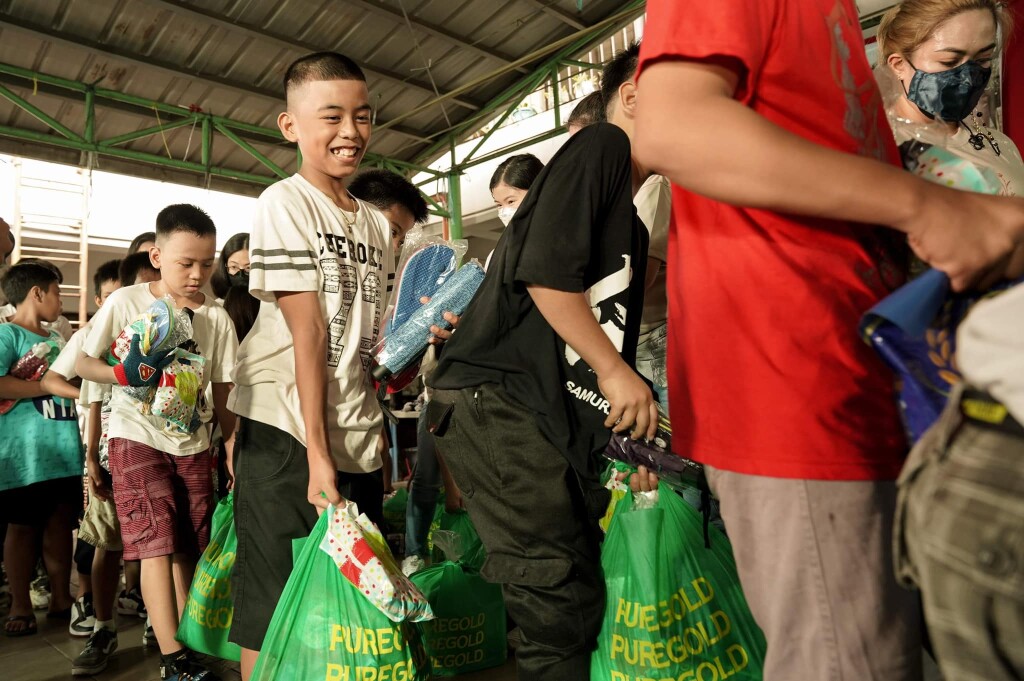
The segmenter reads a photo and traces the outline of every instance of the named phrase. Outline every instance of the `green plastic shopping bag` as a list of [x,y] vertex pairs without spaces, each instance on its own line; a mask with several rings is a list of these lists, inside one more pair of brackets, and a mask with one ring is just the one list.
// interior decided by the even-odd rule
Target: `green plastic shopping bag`
[[467,569],[462,563],[463,537],[450,531],[440,530],[435,534],[435,541],[449,559],[412,576],[412,581],[428,599],[435,616],[434,620],[418,624],[436,676],[452,676],[499,666],[507,660],[506,613],[500,585],[487,582],[475,571]]
[[486,554],[482,541],[476,531],[468,514],[464,511],[447,512],[442,501],[438,505],[428,541],[433,562],[438,563],[446,559],[445,552],[438,547],[435,537],[439,531],[451,533],[460,537],[459,562],[465,569],[474,572],[478,572],[482,569]]
[[761,681],[766,646],[764,636],[754,621],[743,595],[728,538],[711,526],[711,549],[705,548],[701,516],[668,487],[662,483],[655,508],[634,511],[633,494],[629,492],[617,506],[603,546],[602,564],[608,589],[604,623],[592,661],[591,680],[600,681]]
[[178,640],[192,650],[219,658],[236,661],[240,660],[240,647],[228,641],[228,634],[232,623],[233,607],[230,577],[235,560],[237,543],[233,520],[233,492],[218,503],[213,515],[210,541],[198,563],[177,634]]
[[342,573],[332,558],[321,549],[332,512],[322,514],[297,556],[294,567],[274,613],[251,681],[426,681],[430,676],[430,663],[416,626],[409,622],[395,623],[373,605]]

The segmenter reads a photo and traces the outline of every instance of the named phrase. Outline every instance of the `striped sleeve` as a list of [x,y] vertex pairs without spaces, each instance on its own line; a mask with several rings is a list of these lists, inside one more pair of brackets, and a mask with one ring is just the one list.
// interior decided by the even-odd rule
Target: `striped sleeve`
[[273,302],[277,291],[295,292],[320,290],[317,254],[312,216],[294,187],[283,181],[269,189],[259,198],[250,239],[250,293],[262,301]]

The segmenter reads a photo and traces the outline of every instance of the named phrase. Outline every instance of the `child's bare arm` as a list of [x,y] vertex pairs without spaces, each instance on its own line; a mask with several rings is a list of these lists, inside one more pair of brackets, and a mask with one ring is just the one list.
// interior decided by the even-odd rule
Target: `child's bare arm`
[[29,399],[46,395],[47,393],[39,381],[28,381],[10,376],[0,377],[0,399]]
[[75,370],[83,379],[96,383],[112,385],[118,384],[116,376],[114,372],[114,367],[109,366],[106,361],[83,354],[76,360]]
[[44,394],[52,395],[64,398],[77,400],[80,396],[80,389],[69,383],[65,377],[51,370],[45,373],[40,381]]
[[326,509],[327,503],[340,504],[342,500],[336,485],[337,470],[331,454],[326,424],[327,394],[327,375],[325,364],[327,353],[327,333],[326,324],[321,312],[319,294],[315,291],[276,293],[278,303],[293,339],[296,384],[307,441],[307,456],[310,472],[307,500],[316,507]]
[[234,473],[233,464],[234,442],[236,427],[236,415],[227,408],[227,398],[234,384],[228,383],[213,383],[212,388],[214,413],[221,430],[226,458],[225,463],[227,472],[233,486]]
[[112,494],[99,461],[99,443],[102,428],[101,421],[101,402],[92,402],[89,406],[89,413],[86,425],[86,461],[89,483],[90,494],[104,500],[109,500]]
[[606,425],[619,432],[629,429],[633,437],[654,438],[657,427],[657,408],[650,390],[636,372],[623,361],[618,351],[598,323],[583,293],[572,293],[530,284],[528,291],[538,309],[552,328],[597,373],[599,388],[611,405]]

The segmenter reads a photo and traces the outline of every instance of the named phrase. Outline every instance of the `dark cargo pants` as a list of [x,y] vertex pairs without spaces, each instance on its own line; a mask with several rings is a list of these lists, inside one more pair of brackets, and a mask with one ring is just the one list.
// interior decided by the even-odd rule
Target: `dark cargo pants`
[[937,659],[946,681],[1010,681],[1024,678],[1024,438],[993,430],[964,419],[959,410],[960,390],[955,390],[941,419],[918,441],[901,475],[895,532],[897,572],[902,581],[921,587],[926,619]]
[[428,406],[428,427],[434,432],[436,444],[461,491],[467,509],[488,553],[482,574],[489,581],[502,584],[507,610],[522,631],[523,642],[517,653],[519,681],[590,681],[590,658],[600,630],[606,598],[600,565],[598,520],[607,508],[608,492],[600,488],[586,490],[562,453],[547,440],[536,425],[534,415],[494,385],[454,391],[435,390]]

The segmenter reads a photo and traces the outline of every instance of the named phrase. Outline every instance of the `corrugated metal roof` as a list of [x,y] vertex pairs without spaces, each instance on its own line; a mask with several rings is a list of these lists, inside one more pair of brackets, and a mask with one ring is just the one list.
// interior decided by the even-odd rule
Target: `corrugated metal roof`
[[[401,121],[374,134],[369,151],[400,160],[411,160],[449,127],[458,124],[525,75],[540,58],[511,70],[509,64],[612,15],[623,6],[621,0],[584,0],[580,12],[575,0],[0,0],[0,62],[177,106],[197,106],[206,112],[273,129],[284,98],[281,79],[289,62],[312,50],[336,50],[351,56],[366,69],[378,128],[401,115]],[[4,75],[0,82],[73,130],[81,131],[84,120],[83,101],[63,91]],[[124,148],[198,162],[200,132],[187,126],[127,143]],[[158,125],[158,112],[103,103],[96,120],[96,138],[107,138]],[[217,142],[212,151],[212,164],[252,174],[270,174],[255,158],[234,144]],[[0,137],[0,151],[67,162],[78,162],[79,152]],[[150,177],[201,182],[168,169],[101,157],[99,167]],[[286,171],[295,170],[295,149],[270,139],[249,136],[253,146]],[[0,124],[46,133],[47,126],[0,97]],[[480,85],[408,115],[444,95],[478,81]],[[230,180],[213,180],[217,188],[255,191]]]

